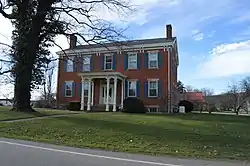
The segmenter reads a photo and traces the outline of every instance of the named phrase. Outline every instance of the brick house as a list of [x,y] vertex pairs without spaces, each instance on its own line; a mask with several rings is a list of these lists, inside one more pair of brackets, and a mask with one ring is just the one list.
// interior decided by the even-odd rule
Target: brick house
[[[172,37],[172,25],[166,25],[166,38],[160,38],[137,40],[128,41],[124,44],[122,41],[118,47],[117,43],[106,43],[105,46],[96,44],[90,45],[76,45],[77,39],[74,35],[70,36],[70,48],[56,53],[60,56],[58,75],[57,92],[57,105],[64,104],[74,101],[79,101],[81,104],[81,110],[91,110],[97,106],[102,106],[105,111],[116,111],[118,107],[123,107],[123,100],[127,97],[138,97],[143,100],[145,106],[149,108],[149,111],[154,112],[171,110],[171,107],[178,103],[176,90],[177,84],[177,71],[179,63],[177,41],[176,37]],[[164,103],[168,103],[166,107],[163,107]]]

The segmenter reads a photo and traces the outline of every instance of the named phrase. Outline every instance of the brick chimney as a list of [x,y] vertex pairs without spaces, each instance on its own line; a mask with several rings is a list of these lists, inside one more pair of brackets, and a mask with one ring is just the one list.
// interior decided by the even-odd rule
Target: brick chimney
[[168,39],[172,39],[172,26],[173,25],[169,24],[167,25],[166,26],[166,38]]
[[70,49],[72,49],[76,48],[77,38],[76,36],[72,34],[73,35],[70,35],[69,39],[70,37]]

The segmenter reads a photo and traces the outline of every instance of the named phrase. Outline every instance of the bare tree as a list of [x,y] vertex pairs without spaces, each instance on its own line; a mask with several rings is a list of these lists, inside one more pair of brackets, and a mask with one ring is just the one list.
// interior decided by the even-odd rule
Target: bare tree
[[51,107],[53,102],[55,101],[55,96],[53,92],[55,91],[55,81],[54,77],[56,66],[56,65],[55,61],[51,62],[50,62],[45,69],[44,72],[43,88],[41,96],[41,100],[44,100],[47,107]]
[[0,14],[7,19],[11,20],[14,28],[12,39],[13,41],[12,45],[8,54],[11,55],[9,60],[13,62],[10,70],[5,72],[11,72],[14,80],[14,92],[15,96],[14,100],[13,111],[32,112],[33,110],[30,105],[31,90],[37,85],[41,85],[43,81],[43,77],[42,70],[49,59],[50,52],[48,48],[55,45],[61,48],[55,41],[55,37],[58,35],[67,35],[65,36],[76,35],[85,43],[90,44],[99,44],[105,47],[105,42],[110,41],[120,43],[119,41],[123,36],[124,29],[120,29],[110,22],[103,19],[97,13],[103,10],[113,13],[120,13],[120,15],[125,15],[132,12],[133,8],[130,4],[130,0],[48,0],[0,0]]
[[188,85],[186,85],[185,88],[186,92],[193,92],[194,88],[192,86]]
[[250,77],[247,77],[238,83],[234,84],[230,86],[229,85],[228,97],[229,95],[228,102],[232,102],[234,112],[238,115],[238,114],[241,108],[242,110],[245,103],[246,103],[250,96]]
[[213,89],[205,88],[203,88],[199,91],[202,92],[204,96],[210,96],[214,94],[214,93]]

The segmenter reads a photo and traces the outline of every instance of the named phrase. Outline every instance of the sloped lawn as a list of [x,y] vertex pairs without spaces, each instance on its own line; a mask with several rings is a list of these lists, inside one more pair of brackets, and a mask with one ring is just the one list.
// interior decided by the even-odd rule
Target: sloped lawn
[[86,114],[71,115],[66,117],[11,123],[0,123],[0,137],[16,138],[72,146],[79,147],[98,148],[116,151],[144,153],[155,155],[168,155],[205,158],[218,158],[244,160],[250,160],[250,117],[241,117],[221,115],[192,114],[186,115],[159,116],[147,115],[134,115],[118,113],[90,113]]
[[65,114],[69,114],[73,113],[73,112],[61,110],[45,109],[37,109],[36,108],[37,112],[27,113],[19,112],[15,112],[9,111],[10,109],[10,107],[0,106],[0,121],[12,120],[21,119],[36,117],[46,116],[51,115]]

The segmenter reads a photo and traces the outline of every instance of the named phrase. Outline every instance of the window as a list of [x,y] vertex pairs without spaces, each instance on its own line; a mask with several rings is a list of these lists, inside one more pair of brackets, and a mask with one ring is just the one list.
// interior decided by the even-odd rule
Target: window
[[158,68],[158,53],[156,52],[151,52],[153,53],[149,53],[148,56],[148,68]]
[[128,69],[137,69],[137,53],[131,53],[133,54],[128,54]]
[[89,81],[88,83],[88,81],[84,81],[83,83],[84,93],[84,97],[88,97]]
[[158,95],[158,80],[149,80],[148,83],[148,96],[151,97],[157,97]]
[[83,59],[83,64],[82,68],[83,66],[82,70],[85,71],[90,71],[90,67],[91,59],[90,61],[91,57],[92,56],[84,56]]
[[159,109],[158,107],[148,107],[148,112],[153,113],[158,113]]
[[67,72],[73,72],[74,68],[73,70],[74,66],[74,63],[72,59],[67,59],[66,64],[67,64],[66,69]]
[[107,70],[111,70],[112,68],[112,55],[105,55],[104,64],[104,69]]
[[128,97],[136,97],[136,85],[137,81],[128,81]]
[[65,97],[72,97],[73,95],[73,81],[69,81],[65,82]]

